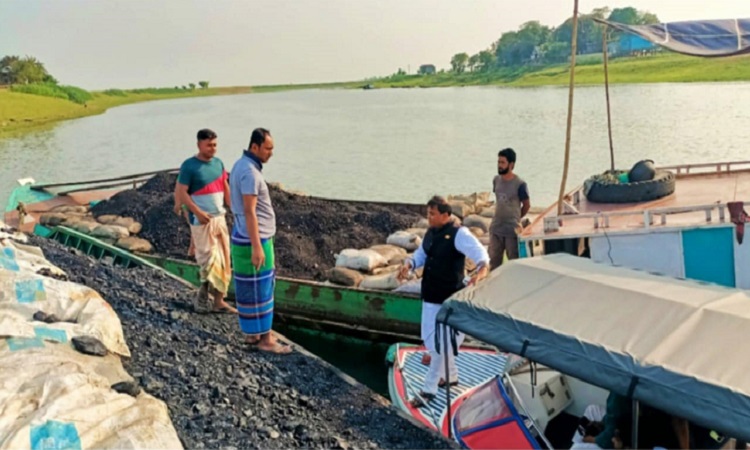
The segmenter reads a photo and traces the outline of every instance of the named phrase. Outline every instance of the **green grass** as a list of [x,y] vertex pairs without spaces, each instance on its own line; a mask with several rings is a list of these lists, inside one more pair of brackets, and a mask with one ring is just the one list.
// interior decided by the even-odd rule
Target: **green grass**
[[93,98],[90,92],[74,86],[63,86],[51,84],[30,84],[28,85],[15,85],[11,87],[11,91],[14,92],[49,97],[66,99],[79,104],[84,104]]
[[[609,66],[610,83],[622,83],[695,82],[736,81],[750,81],[750,56],[743,56],[727,58],[700,58],[667,53],[654,56],[638,58],[621,58],[610,61]],[[507,68],[487,73],[467,73],[459,74],[447,73],[424,76],[415,75],[385,78],[373,82],[375,87],[431,87],[487,85],[531,86],[554,85],[567,85],[569,81],[568,65],[554,65],[556,66]],[[576,84],[603,84],[604,74],[600,56],[596,59],[593,55],[576,66]]]

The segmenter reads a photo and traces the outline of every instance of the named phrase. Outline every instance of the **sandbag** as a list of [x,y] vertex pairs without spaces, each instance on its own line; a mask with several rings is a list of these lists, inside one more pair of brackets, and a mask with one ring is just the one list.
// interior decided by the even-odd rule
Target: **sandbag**
[[397,278],[397,272],[392,272],[383,274],[375,275],[365,276],[359,286],[360,288],[376,290],[392,290],[398,287],[400,283]]
[[78,205],[60,205],[50,209],[51,212],[60,213],[74,213],[85,214],[88,212],[88,208],[86,206]]
[[389,273],[396,272],[400,270],[401,266],[400,264],[396,264],[392,265],[389,265],[384,267],[373,269],[372,274],[373,275],[379,275]]
[[336,257],[336,267],[344,267],[355,270],[359,270],[369,272],[378,267],[382,267],[387,265],[387,260],[377,252],[369,249],[360,250],[356,249],[343,249]]
[[140,232],[142,228],[142,224],[129,217],[120,217],[111,223],[111,225],[115,225],[120,226],[125,228],[132,234],[136,234]]
[[97,237],[113,240],[115,241],[122,238],[128,237],[130,233],[127,228],[115,225],[100,225],[94,229],[91,233],[92,236]]
[[469,215],[473,214],[475,210],[475,206],[472,204],[465,203],[461,201],[455,200],[449,200],[448,202],[452,209],[453,214],[462,217],[466,217]]
[[388,263],[390,265],[402,265],[404,261],[405,260],[410,257],[410,255],[405,253],[406,254],[401,254],[389,260]]
[[151,243],[144,239],[131,236],[130,237],[120,238],[115,244],[116,246],[132,252],[150,253],[153,251],[153,247]]
[[494,206],[490,207],[484,207],[479,215],[482,217],[491,219],[494,217],[495,213],[495,207]]
[[393,290],[393,292],[415,294],[421,294],[421,290],[422,280],[420,279],[416,279],[409,281],[402,284]]
[[63,213],[57,212],[51,213],[45,213],[41,215],[39,221],[42,225],[51,227],[60,225],[67,220],[67,216]]
[[489,230],[492,220],[478,215],[471,215],[463,219],[463,225],[470,228],[473,227],[479,228],[486,233]]
[[427,228],[409,228],[404,231],[416,235],[423,239],[427,231]]
[[422,218],[413,225],[413,228],[418,228],[425,229],[425,230],[429,228],[429,223],[427,219],[426,218]]
[[475,236],[477,237],[481,237],[485,235],[486,234],[484,230],[480,228],[476,227],[469,227],[470,232]]
[[81,233],[87,234],[91,234],[96,228],[101,225],[95,222],[84,221],[80,221],[73,224],[68,224],[69,227]]
[[389,244],[394,245],[400,247],[409,251],[413,251],[417,249],[420,245],[422,240],[419,236],[405,231],[398,231],[390,235],[389,235],[386,241],[388,245]]
[[373,245],[370,249],[377,252],[387,261],[389,265],[396,264],[396,262],[391,262],[396,260],[399,262],[403,260],[403,256],[407,254],[406,250],[400,247],[394,245],[386,244],[382,244],[378,245]]
[[364,277],[360,272],[344,267],[334,267],[328,271],[327,278],[333,283],[350,287],[355,287],[359,286]]
[[120,219],[120,216],[114,215],[102,215],[96,218],[96,219],[99,223],[107,225],[112,224],[119,219]]

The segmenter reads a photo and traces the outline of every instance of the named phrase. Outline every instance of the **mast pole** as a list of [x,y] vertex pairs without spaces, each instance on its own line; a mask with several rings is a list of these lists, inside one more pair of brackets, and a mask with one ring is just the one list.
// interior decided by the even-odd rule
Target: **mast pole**
[[572,30],[571,47],[570,74],[567,121],[565,148],[563,172],[557,206],[557,214],[561,217],[563,210],[563,200],[565,193],[570,157],[570,148],[572,121],[574,93],[575,73],[575,67],[577,48],[578,18],[578,10],[579,0],[574,0],[574,6]]

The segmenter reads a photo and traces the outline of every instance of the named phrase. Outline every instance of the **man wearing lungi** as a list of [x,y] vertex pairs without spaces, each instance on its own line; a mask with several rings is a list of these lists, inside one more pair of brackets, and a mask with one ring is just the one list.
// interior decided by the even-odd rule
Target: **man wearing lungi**
[[[425,346],[429,352],[429,370],[425,378],[423,387],[418,396],[409,401],[412,407],[422,407],[437,395],[438,388],[443,387],[446,380],[439,378],[444,368],[444,357],[448,357],[449,375],[448,383],[452,385],[458,384],[458,374],[450,340],[447,348],[442,348],[438,354],[435,343],[435,324],[437,314],[443,302],[456,292],[464,287],[465,258],[468,257],[477,264],[477,269],[466,285],[472,285],[485,277],[488,272],[490,261],[488,253],[479,241],[467,228],[454,223],[451,216],[452,210],[450,205],[443,197],[435,196],[427,204],[429,228],[421,244],[412,257],[405,260],[398,277],[404,279],[409,271],[424,266],[421,291],[422,301],[421,337]],[[459,348],[464,338],[463,333],[458,333],[455,345]],[[441,325],[441,336],[450,332],[451,328]]]
[[263,176],[262,170],[273,154],[273,140],[269,131],[263,128],[253,130],[248,148],[234,165],[230,175],[231,197],[231,207],[234,217],[234,222],[231,238],[231,251],[235,284],[235,292],[241,329],[247,336],[247,342],[252,345],[257,345],[260,350],[280,354],[292,353],[291,347],[280,343],[272,333],[275,279],[274,237],[276,230],[276,221],[268,186]]
[[187,209],[191,235],[191,246],[200,269],[201,286],[196,307],[201,313],[206,311],[236,313],[236,309],[226,303],[224,299],[227,292],[231,278],[229,235],[225,218],[225,205],[229,205],[230,193],[227,174],[223,162],[215,156],[217,149],[217,134],[209,129],[203,129],[197,132],[198,154],[184,161],[181,165],[175,190],[175,207],[176,213],[184,205]]

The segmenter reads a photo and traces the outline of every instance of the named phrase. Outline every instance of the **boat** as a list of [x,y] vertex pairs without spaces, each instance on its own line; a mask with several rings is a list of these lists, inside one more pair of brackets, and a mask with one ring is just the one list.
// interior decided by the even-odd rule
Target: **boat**
[[[750,441],[750,383],[744,370],[750,363],[750,348],[737,345],[737,340],[750,326],[750,292],[693,280],[680,279],[633,269],[594,262],[589,259],[561,253],[511,261],[490,274],[487,280],[458,292],[442,305],[436,320],[481,341],[528,360],[538,375],[524,384],[520,373],[504,374],[514,384],[530,421],[546,433],[557,433],[556,447],[571,444],[579,419],[589,404],[603,405],[610,391],[632,400],[633,411],[649,407],[688,421],[693,444],[700,448],[715,448],[728,444],[731,437],[741,444]],[[467,437],[488,416],[480,412],[492,410],[492,402],[483,401],[472,411],[462,411],[483,388],[479,388],[457,407],[451,423],[451,435]],[[633,448],[639,448],[639,427],[633,426],[631,438]],[[557,399],[570,399],[558,408],[548,408]],[[529,395],[537,384],[538,396]],[[489,442],[502,448],[503,442]]]
[[[609,183],[609,188],[595,180],[597,176],[620,176],[627,172],[615,170],[610,118],[606,44],[604,64],[611,162],[610,170],[594,176],[578,187],[568,192],[563,181],[559,198],[519,234],[519,257],[525,258],[562,252],[587,257],[593,260],[656,272],[671,276],[705,281],[731,287],[750,289],[750,244],[743,243],[744,227],[748,217],[743,208],[750,200],[750,161],[728,161],[691,164],[687,163],[655,168],[655,179]],[[727,57],[750,53],[750,19],[693,21],[648,25],[627,25],[595,19],[607,27],[639,36],[672,51],[688,55],[707,57]],[[563,180],[566,180],[571,124],[569,119]],[[572,71],[569,108],[572,108],[574,85]],[[630,199],[624,197],[629,191],[632,195]]]
[[[418,342],[421,314],[421,301],[416,294],[353,288],[294,278],[278,277],[275,289],[275,310],[279,321],[317,331],[332,332],[372,341],[397,342]],[[156,174],[175,170],[164,170],[118,177],[78,182],[44,184],[35,182],[32,178],[23,179],[12,192],[5,210],[5,223],[26,232],[54,239],[61,243],[78,249],[96,258],[109,258],[113,263],[129,267],[147,265],[175,276],[195,286],[199,286],[199,270],[196,263],[152,254],[132,253],[109,244],[101,240],[64,226],[47,227],[39,223],[40,216],[56,207],[92,205],[109,198],[122,190],[139,187]],[[380,202],[360,202],[385,206],[396,206],[423,213],[424,205]],[[229,295],[234,294],[232,282]],[[341,200],[325,200],[334,202]]]
[[750,244],[742,240],[745,220],[742,214],[745,202],[750,202],[750,161],[662,166],[658,169],[675,173],[675,192],[669,195],[655,200],[635,203],[595,203],[586,198],[584,185],[569,192],[567,204],[575,209],[573,213],[557,215],[557,201],[550,206],[519,235],[520,257],[530,257],[562,252],[588,257],[597,262],[603,262],[656,272],[676,277],[693,279],[750,290],[750,271],[746,270],[750,261]]
[[[422,357],[428,352],[424,346],[405,343],[395,343],[389,349],[386,356],[386,361],[389,366],[388,382],[390,399],[395,406],[427,427],[446,435],[449,426],[447,410],[448,403],[445,391],[441,389],[435,399],[422,408],[414,408],[408,402],[416,396],[422,387],[428,369],[427,365],[422,364]],[[509,355],[490,349],[467,346],[462,346],[456,361],[459,374],[459,384],[450,391],[452,408],[475,389],[505,371]]]

